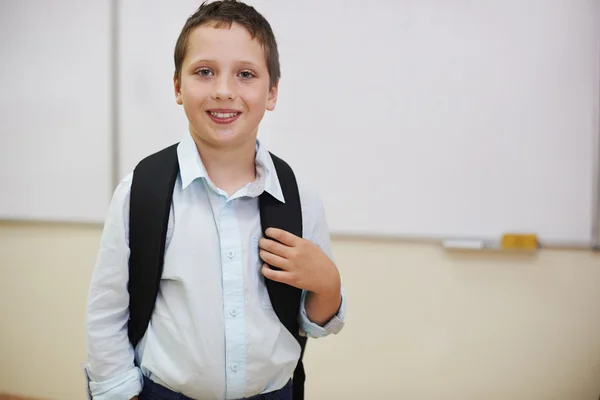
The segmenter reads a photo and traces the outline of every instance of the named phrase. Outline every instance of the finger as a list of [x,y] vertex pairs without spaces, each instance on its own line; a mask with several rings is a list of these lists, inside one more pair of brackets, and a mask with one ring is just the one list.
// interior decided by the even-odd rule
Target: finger
[[271,269],[267,264],[263,264],[262,270],[261,271],[265,278],[278,282],[289,284],[290,278],[290,272],[286,271],[279,271]]
[[264,232],[267,236],[280,242],[285,245],[293,247],[296,243],[299,238],[293,234],[289,232],[276,228],[269,228]]
[[271,265],[271,266],[280,268],[285,270],[289,267],[289,263],[288,260],[282,257],[264,250],[260,250],[260,256],[262,260],[266,263]]
[[264,250],[270,253],[280,256],[284,258],[289,258],[291,254],[291,248],[287,246],[276,241],[264,238],[259,239],[259,247]]

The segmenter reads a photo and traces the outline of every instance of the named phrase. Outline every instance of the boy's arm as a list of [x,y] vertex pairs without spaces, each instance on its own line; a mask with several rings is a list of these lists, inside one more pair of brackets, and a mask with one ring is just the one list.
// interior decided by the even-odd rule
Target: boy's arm
[[127,323],[129,318],[128,267],[129,252],[128,239],[129,198],[132,174],[130,174],[119,184],[114,193],[103,230],[100,246],[89,290],[86,318],[86,342],[87,360],[85,370],[88,380],[88,392],[94,400],[117,399],[132,399],[141,392],[143,379],[140,370],[134,365],[134,351],[128,339]]
[[[265,263],[262,268],[262,273],[266,278],[302,289],[301,305],[298,319],[301,333],[314,338],[340,332],[344,324],[346,309],[346,301],[340,275],[332,255],[329,232],[321,199],[315,190],[304,190],[298,185],[302,204],[303,238],[281,229],[269,228],[265,231],[265,236],[259,240],[260,256]],[[270,266],[278,268],[273,270]]]
[[[317,338],[339,333],[343,329],[346,310],[344,289],[340,277],[340,281],[335,282],[333,289],[330,293],[317,294],[303,289],[299,319],[301,331],[310,337]],[[334,263],[334,258],[332,252],[329,231],[322,202],[317,198],[313,210],[306,210],[314,213],[315,219],[307,219],[310,224],[306,238],[316,244],[319,249]]]

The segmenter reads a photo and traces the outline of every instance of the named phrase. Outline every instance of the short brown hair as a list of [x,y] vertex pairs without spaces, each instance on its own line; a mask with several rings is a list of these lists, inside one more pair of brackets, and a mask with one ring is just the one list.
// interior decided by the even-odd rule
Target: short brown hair
[[278,50],[276,40],[270,24],[262,15],[251,6],[236,0],[222,0],[213,2],[204,1],[193,15],[188,18],[177,40],[174,53],[175,75],[180,82],[182,65],[187,51],[188,38],[191,32],[195,28],[208,23],[213,23],[216,29],[224,25],[228,27],[236,23],[246,28],[253,39],[257,39],[264,49],[266,62],[270,78],[270,88],[274,87],[278,82],[281,75]]

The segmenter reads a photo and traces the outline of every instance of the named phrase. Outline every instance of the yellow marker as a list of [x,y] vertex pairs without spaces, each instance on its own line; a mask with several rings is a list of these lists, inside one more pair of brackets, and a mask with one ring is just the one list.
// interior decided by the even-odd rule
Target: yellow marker
[[536,250],[539,244],[538,243],[537,236],[534,234],[504,234],[502,238],[501,247],[502,249],[523,250]]

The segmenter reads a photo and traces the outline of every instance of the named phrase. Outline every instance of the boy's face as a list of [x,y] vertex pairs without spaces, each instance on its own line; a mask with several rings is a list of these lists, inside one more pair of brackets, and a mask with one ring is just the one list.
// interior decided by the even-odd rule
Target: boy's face
[[211,24],[203,25],[194,29],[189,35],[187,50],[182,66],[180,82],[175,76],[174,83],[177,103],[183,106],[189,122],[190,132],[195,140],[214,148],[236,147],[255,142],[258,126],[264,115],[265,110],[274,110],[277,98],[277,87],[270,88],[269,76],[263,48],[257,40],[253,40],[247,30],[240,25],[234,23],[229,27],[214,28]]

